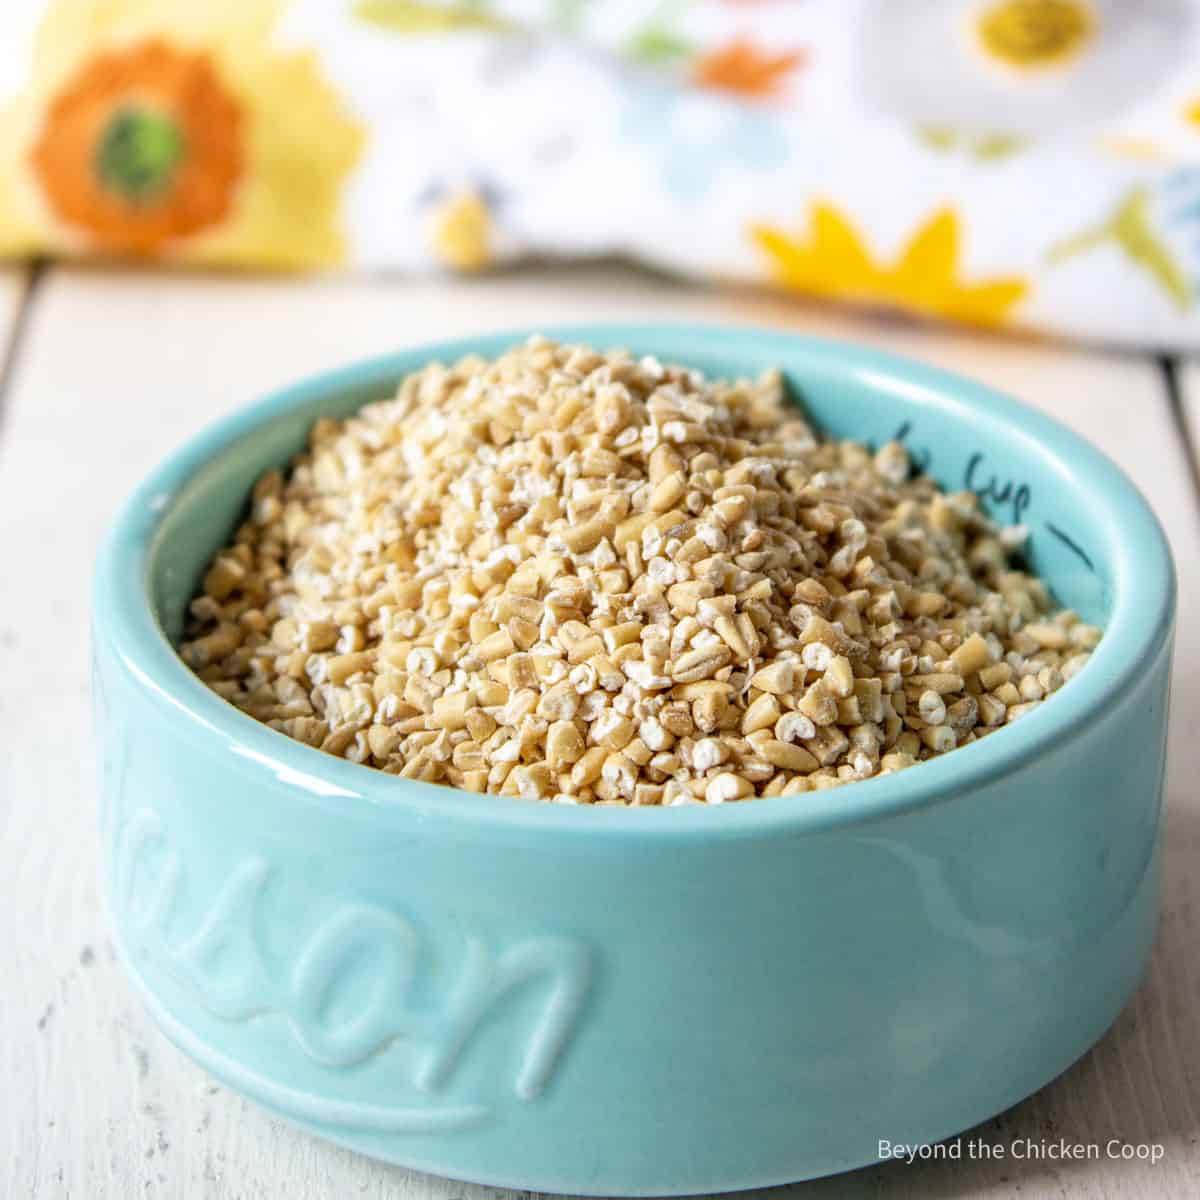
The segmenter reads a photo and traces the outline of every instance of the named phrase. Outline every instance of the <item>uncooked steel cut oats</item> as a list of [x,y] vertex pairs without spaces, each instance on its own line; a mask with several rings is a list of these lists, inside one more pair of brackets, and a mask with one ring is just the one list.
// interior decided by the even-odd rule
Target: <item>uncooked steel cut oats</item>
[[996,527],[969,492],[945,494],[928,478],[912,476],[905,448],[819,440],[772,371],[755,381],[708,380],[685,367],[535,339],[491,362],[472,356],[450,367],[434,364],[404,379],[396,394],[343,420],[318,420],[286,477],[270,470],[255,485],[249,515],[206,573],[180,653],[210,688],[253,717],[310,746],[406,778],[565,804],[661,805],[712,804],[817,790],[896,771],[971,743],[1030,711],[1083,667],[1101,632],[1054,605],[1044,585],[1010,561],[1019,534]]

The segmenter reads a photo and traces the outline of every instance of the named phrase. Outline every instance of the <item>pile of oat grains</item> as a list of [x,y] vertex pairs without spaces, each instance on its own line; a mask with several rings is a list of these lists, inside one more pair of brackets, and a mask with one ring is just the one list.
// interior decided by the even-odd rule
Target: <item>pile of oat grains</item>
[[1020,533],[995,527],[970,493],[943,494],[930,479],[912,478],[905,448],[819,441],[773,372],[755,381],[708,381],[691,369],[535,339],[491,362],[474,357],[407,376],[394,396],[341,421],[319,420],[286,477],[271,470],[256,483],[249,516],[207,572],[180,652],[210,688],[261,722],[321,750],[410,779],[563,804],[679,805],[808,792],[903,769],[970,743],[1029,712],[1083,667],[1101,632],[1054,606],[1043,584],[1009,562]]

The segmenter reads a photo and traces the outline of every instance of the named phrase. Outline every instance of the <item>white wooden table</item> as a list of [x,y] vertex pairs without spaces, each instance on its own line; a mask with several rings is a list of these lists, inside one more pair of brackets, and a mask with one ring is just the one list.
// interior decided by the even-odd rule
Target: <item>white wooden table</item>
[[756,323],[860,339],[974,375],[1047,410],[1090,438],[1126,468],[1163,519],[1178,559],[1182,597],[1168,782],[1165,910],[1149,977],[1112,1031],[1062,1078],[976,1133],[1006,1146],[1019,1139],[1164,1144],[1164,1161],[895,1163],[770,1194],[810,1197],[887,1196],[1179,1197],[1200,1195],[1200,819],[1200,539],[1196,477],[1187,429],[1200,430],[1200,366],[873,323],[766,297],[689,290],[614,266],[526,272],[475,281],[234,278],[52,267],[0,275],[0,638],[0,1197],[407,1197],[499,1200],[504,1193],[385,1167],[296,1133],[211,1082],[156,1033],[122,979],[109,944],[95,882],[95,809],[87,702],[89,568],[102,528],[125,490],[180,439],[257,394],[316,369],[454,332],[587,319],[706,319]]

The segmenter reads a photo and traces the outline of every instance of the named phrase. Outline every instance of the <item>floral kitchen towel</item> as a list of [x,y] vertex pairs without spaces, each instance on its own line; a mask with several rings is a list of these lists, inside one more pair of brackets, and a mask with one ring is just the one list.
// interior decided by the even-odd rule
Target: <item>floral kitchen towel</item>
[[1200,348],[1200,2],[1193,0],[406,0],[43,0],[0,8],[0,254],[60,253],[149,257],[174,262],[298,268],[481,268],[524,256],[627,255],[683,275],[769,285],[812,296],[972,324],[1030,329],[1126,345]]

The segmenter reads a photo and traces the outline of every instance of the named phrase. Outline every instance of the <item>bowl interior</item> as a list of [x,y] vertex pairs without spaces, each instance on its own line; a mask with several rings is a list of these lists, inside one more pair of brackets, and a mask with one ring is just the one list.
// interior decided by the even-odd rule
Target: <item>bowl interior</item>
[[[1118,489],[1133,490],[1109,463],[1062,427],[977,385],[913,364],[853,347],[748,331],[611,328],[560,331],[602,349],[620,346],[691,366],[715,376],[753,375],[772,366],[783,369],[793,395],[823,434],[878,445],[895,438],[904,442],[916,463],[948,490],[969,488],[981,494],[987,512],[1005,524],[1024,524],[1029,530],[1024,562],[1047,581],[1058,601],[1102,626],[1111,618],[1121,572]],[[294,387],[218,426],[184,451],[177,464],[178,491],[149,498],[159,515],[146,565],[153,615],[172,642],[180,637],[187,606],[209,561],[243,516],[254,480],[268,467],[283,468],[304,444],[308,428],[320,416],[344,416],[371,401],[389,396],[402,376],[437,357],[446,360],[471,351],[493,356],[523,336],[515,333],[427,348],[333,373]]]

